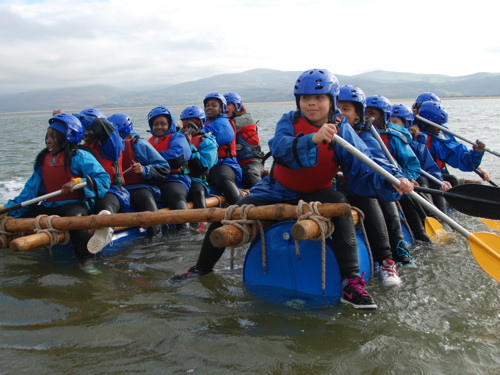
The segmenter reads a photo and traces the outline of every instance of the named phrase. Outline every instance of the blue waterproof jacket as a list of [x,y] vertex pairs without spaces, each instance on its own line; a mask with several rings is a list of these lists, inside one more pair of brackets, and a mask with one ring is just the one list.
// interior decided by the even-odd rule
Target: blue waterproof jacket
[[[187,172],[187,163],[191,157],[191,148],[182,130],[178,130],[175,123],[171,123],[169,130],[161,137],[172,134],[169,142],[168,149],[159,151],[160,155],[168,162],[171,171],[180,169],[181,173],[171,173],[161,182],[180,182],[185,188],[188,193],[191,186],[191,180]],[[162,138],[154,136],[151,138]],[[151,143],[150,139],[149,143]]]
[[[316,165],[318,158],[318,147],[312,141],[313,134],[299,137],[295,136],[293,119],[297,111],[292,111],[283,115],[277,125],[274,137],[268,142],[273,158],[277,158],[289,168],[298,169]],[[401,197],[383,177],[340,146],[335,143],[334,148],[334,160],[341,165],[344,176],[347,180],[349,188],[353,193],[366,196],[375,196],[387,201],[399,200]],[[284,201],[300,199],[301,194],[286,188],[268,175],[250,189],[250,195],[255,198],[273,201]],[[348,123],[345,117],[339,125],[339,130],[337,134],[370,158],[373,158],[368,148]],[[392,166],[386,166],[393,172]],[[294,148],[298,152],[293,152]]]
[[[230,123],[227,115],[221,114],[216,118],[205,125],[203,129],[205,133],[211,133],[215,138],[218,146],[226,145],[234,140],[236,135],[233,128]],[[237,157],[225,157],[223,158],[219,158],[216,165],[224,164],[230,166],[234,170],[236,177],[236,182],[241,182],[242,176],[242,171],[236,158]]]
[[152,192],[156,200],[160,200],[160,190],[155,184],[165,179],[168,175],[170,171],[170,168],[168,163],[152,145],[144,139],[140,137],[139,133],[134,130],[132,130],[130,134],[131,138],[135,139],[135,143],[132,143],[132,148],[135,159],[138,162],[142,165],[143,171],[141,177],[147,180],[151,184],[142,184],[126,185],[125,188],[131,190],[141,188],[147,188]]
[[192,181],[196,181],[204,186],[206,191],[209,192],[209,187],[206,178],[207,174],[211,168],[217,164],[218,160],[218,153],[217,155],[218,145],[215,138],[212,134],[207,134],[203,132],[201,136],[202,139],[198,147],[191,145],[191,149],[192,153],[189,162],[190,176]]
[[441,181],[443,181],[442,173],[440,169],[432,157],[428,149],[425,145],[420,143],[415,139],[410,142],[410,146],[417,157],[421,165],[421,169],[427,172]]
[[[429,150],[431,155],[435,160],[439,160],[450,165],[451,166],[465,172],[473,171],[480,165],[484,152],[478,152],[472,149],[468,149],[465,145],[456,141],[455,137],[446,133],[442,133],[443,137],[438,136],[424,131],[417,137],[417,141],[427,146],[430,137],[431,137]],[[445,167],[442,171],[447,172]]]
[[389,134],[389,151],[394,158],[400,165],[406,178],[410,180],[416,180],[420,175],[420,170],[421,166],[417,157],[410,146],[410,142],[412,141],[412,135],[408,130],[400,126],[388,122],[386,130],[379,130],[380,134]]
[[[87,175],[92,178],[95,188],[91,190],[88,186],[84,187],[85,200],[83,201],[89,210],[92,208],[94,199],[104,197],[110,187],[110,178],[102,166],[90,152],[78,148],[71,160],[71,173],[76,176],[81,176],[84,182],[87,180],[83,176]],[[42,166],[34,164],[34,172],[27,181],[21,193],[15,198],[8,201],[5,207],[9,207],[22,202],[36,198],[47,193],[44,189],[42,175]],[[50,202],[44,201],[39,204],[45,207],[56,207],[75,203],[81,201],[73,200],[60,201]],[[10,212],[9,215],[17,218],[23,216],[29,209],[29,205]]]

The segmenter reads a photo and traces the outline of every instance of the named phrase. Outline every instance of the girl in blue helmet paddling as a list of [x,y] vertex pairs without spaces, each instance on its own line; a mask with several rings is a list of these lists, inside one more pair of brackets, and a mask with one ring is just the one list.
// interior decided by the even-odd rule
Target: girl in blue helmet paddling
[[[83,146],[78,145],[84,135],[84,129],[80,121],[73,115],[59,112],[50,118],[45,140],[46,147],[36,157],[33,173],[18,196],[8,201],[5,207],[9,207],[14,205],[58,190],[62,190],[62,194],[43,201],[39,205],[25,207],[11,211],[10,215],[14,217],[35,217],[42,214],[48,215],[71,216],[88,216],[93,207],[95,200],[104,197],[110,186],[110,179],[108,175],[89,149]],[[87,244],[89,237],[87,229],[70,231],[70,240],[79,263],[86,270],[96,270],[92,265],[92,256],[87,249]],[[87,186],[80,190],[72,191],[73,186],[81,182],[87,182]]]
[[[369,151],[345,119],[339,124],[334,124],[332,118],[336,111],[339,86],[337,78],[326,69],[312,69],[301,74],[295,84],[294,92],[298,109],[283,115],[277,125],[274,137],[269,142],[275,163],[269,176],[265,177],[250,190],[250,194],[238,202],[238,205],[246,204],[265,205],[280,203],[297,204],[301,199],[307,202],[318,201],[325,203],[347,202],[343,194],[332,189],[332,182],[341,163],[351,189],[361,194],[380,195],[392,200],[399,193],[379,175],[338,145],[329,146],[336,133],[370,156]],[[351,215],[331,218],[336,228],[332,238],[333,246],[341,274],[343,293],[341,301],[358,309],[377,309],[376,304],[365,288],[367,284],[359,274],[359,268],[354,224]],[[210,241],[210,234],[222,224],[213,222],[205,236],[197,264],[189,269],[188,272],[174,278],[183,278],[203,275],[211,271],[224,252],[224,248],[215,248]],[[401,193],[411,190],[411,186],[403,183]]]

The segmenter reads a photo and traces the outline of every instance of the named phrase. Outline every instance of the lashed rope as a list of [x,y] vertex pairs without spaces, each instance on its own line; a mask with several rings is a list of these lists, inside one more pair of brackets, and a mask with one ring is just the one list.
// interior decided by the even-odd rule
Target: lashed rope
[[[322,244],[322,265],[321,269],[322,275],[322,291],[325,292],[326,288],[326,238],[330,236],[335,230],[332,220],[323,216],[319,212],[318,205],[322,203],[318,202],[313,202],[307,203],[300,199],[297,206],[297,222],[304,220],[312,220],[320,227],[320,235],[312,240],[321,240]],[[295,239],[295,251],[299,261],[300,261],[300,256],[299,241]],[[308,212],[304,213],[304,206],[309,208]]]
[[7,248],[8,244],[8,241],[7,236],[13,236],[14,234],[15,233],[7,232],[5,227],[6,221],[11,217],[7,216],[5,216],[0,219],[0,244],[1,248]]
[[[243,206],[233,205],[227,207],[224,219],[220,223],[224,225],[232,225],[241,230],[243,237],[241,241],[231,247],[231,266],[233,265],[234,249],[247,243],[253,240],[259,231],[261,238],[262,258],[262,262],[264,273],[267,272],[266,247],[264,230],[260,220],[251,220],[247,218],[249,210],[255,206],[251,204],[241,205]],[[241,219],[231,219],[236,208],[241,208]]]
[[[64,238],[60,245],[64,245],[68,243],[70,239],[69,231],[63,231],[52,227],[52,219],[61,216],[56,215],[52,215],[48,216],[48,215],[43,214],[39,215],[35,218],[34,231],[36,233],[45,233],[49,238],[49,248],[51,248],[55,245],[59,243],[59,234],[64,232]],[[40,221],[43,217],[47,217],[46,224],[47,228],[41,228]]]

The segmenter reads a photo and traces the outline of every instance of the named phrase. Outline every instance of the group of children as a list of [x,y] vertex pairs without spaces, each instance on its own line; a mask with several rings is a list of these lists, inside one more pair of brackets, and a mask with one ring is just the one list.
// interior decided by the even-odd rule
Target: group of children
[[[415,114],[440,125],[446,124],[448,115],[436,94],[424,93],[418,96],[412,109],[402,104],[392,105],[386,97],[377,95],[367,97],[359,87],[348,85],[341,86],[335,76],[326,69],[312,69],[301,74],[293,87],[297,109],[282,116],[269,143],[274,166],[264,179],[263,156],[256,122],[246,110],[238,93],[209,93],[203,101],[204,108],[190,105],[181,112],[179,128],[169,108],[162,106],[152,109],[147,116],[152,137],[145,142],[133,128],[132,120],[125,114],[118,113],[106,118],[98,109],[86,109],[75,115],[59,113],[50,118],[46,138],[46,148],[37,156],[34,173],[19,196],[8,202],[7,206],[62,188],[67,193],[34,207],[13,211],[12,216],[34,216],[41,213],[65,216],[86,215],[90,213],[108,214],[132,209],[138,211],[156,211],[158,202],[171,209],[186,209],[188,200],[197,208],[205,207],[205,196],[209,190],[223,194],[231,205],[265,205],[281,203],[297,204],[300,200],[328,203],[346,202],[360,208],[365,214],[367,235],[382,284],[388,286],[401,284],[396,262],[408,267],[416,267],[403,236],[398,205],[404,210],[417,240],[429,241],[422,224],[425,211],[407,195],[418,184],[446,190],[458,182],[447,172],[446,163],[465,172],[478,169],[486,145],[478,140],[471,150],[436,128],[415,119]],[[354,223],[351,215],[332,218],[335,230],[331,241],[341,274],[343,294],[341,301],[358,309],[376,309],[377,305],[366,289],[366,283],[359,271]],[[181,279],[210,273],[225,250],[211,244],[210,234],[222,224],[213,222],[206,232],[197,263],[175,279]],[[77,257],[83,262],[110,242],[113,228],[99,228],[90,240],[86,231],[72,231],[71,238]],[[395,186],[333,141],[337,134],[397,178],[400,185]],[[71,191],[74,184],[91,179],[93,183],[80,191]],[[161,226],[147,228],[151,235],[161,234]],[[431,174],[440,184],[427,180],[422,171]],[[251,188],[249,195],[242,197],[240,187]],[[445,211],[445,206],[437,198],[436,205]],[[490,176],[483,170],[486,181]]]
[[[18,196],[6,203],[5,208],[62,189],[62,194],[44,201],[40,204],[13,210],[9,214],[14,217],[35,217],[39,215],[79,216],[92,214],[107,215],[120,212],[139,211],[157,211],[159,207],[167,207],[172,210],[188,209],[187,201],[192,201],[195,208],[206,208],[205,196],[208,192],[223,194],[231,205],[242,198],[240,188],[249,188],[260,180],[264,171],[262,151],[256,123],[243,105],[242,98],[236,93],[223,94],[210,92],[203,100],[204,108],[194,105],[182,110],[178,124],[171,111],[165,106],[154,107],[147,116],[151,138],[144,140],[134,128],[132,119],[125,113],[116,113],[108,117],[99,109],[87,108],[76,114],[69,114],[56,110],[50,119],[45,139],[46,147],[37,156],[33,173]],[[96,272],[91,257],[111,242],[114,230],[110,227],[97,228],[91,237],[86,230],[70,231],[70,238],[77,258],[85,271]],[[155,225],[147,229],[149,236],[162,236],[162,225]],[[73,191],[73,187],[80,182],[88,183],[82,190]],[[176,227],[181,230],[189,228],[189,224],[180,224]],[[197,231],[204,231],[204,223],[197,223]]]
[[[360,88],[349,85],[341,86],[335,76],[325,69],[312,69],[301,74],[294,86],[297,109],[282,116],[277,125],[274,136],[269,143],[274,162],[270,174],[253,186],[248,195],[235,204],[268,205],[278,203],[297,204],[299,200],[328,203],[347,202],[359,207],[365,212],[367,235],[383,286],[399,285],[401,281],[396,266],[396,261],[407,267],[416,267],[409,252],[408,244],[404,241],[397,204],[414,214],[416,205],[407,194],[419,183],[429,184],[421,174],[421,169],[432,173],[441,183],[439,189],[446,190],[452,186],[445,181],[451,180],[446,169],[446,163],[465,171],[479,167],[485,144],[478,140],[471,151],[448,135],[443,136],[423,124],[417,124],[422,131],[418,134],[411,128],[414,123],[414,112],[403,104],[392,105],[388,99],[379,95],[367,97]],[[376,309],[377,305],[366,289],[366,283],[359,271],[354,224],[351,215],[332,218],[335,229],[331,239],[342,280],[342,302],[364,310]],[[208,229],[196,264],[183,274],[176,275],[174,279],[202,276],[212,271],[225,249],[215,247],[210,240],[210,234],[222,224],[214,222]],[[393,175],[399,180],[399,186],[391,186],[384,178],[333,141],[336,134],[341,137]],[[447,114],[436,95],[436,101],[426,101],[414,110],[423,117],[443,126],[447,121]],[[430,241],[423,230],[422,219],[419,215],[414,222],[417,240]],[[437,111],[442,117],[432,116]],[[376,134],[369,128],[376,127]],[[451,154],[463,152],[460,156]]]

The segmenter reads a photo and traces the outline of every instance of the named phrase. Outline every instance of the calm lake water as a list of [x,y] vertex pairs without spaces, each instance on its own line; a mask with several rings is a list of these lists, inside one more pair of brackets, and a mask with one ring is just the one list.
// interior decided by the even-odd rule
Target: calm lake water
[[[170,234],[152,242],[143,239],[116,254],[97,261],[102,274],[95,276],[85,274],[71,263],[54,260],[42,249],[19,253],[2,248],[0,255],[0,374],[13,374],[332,374],[498,374],[500,370],[500,285],[482,271],[473,258],[466,240],[458,234],[450,244],[439,246],[417,246],[413,253],[419,269],[402,271],[403,286],[385,289],[376,278],[370,281],[369,288],[380,309],[371,313],[358,312],[346,306],[310,309],[284,305],[272,305],[259,299],[246,290],[242,282],[241,268],[230,269],[228,253],[218,264],[216,273],[174,285],[168,281],[174,274],[184,271],[196,261],[203,235],[182,236]],[[0,114],[0,204],[17,195],[31,173],[35,156],[44,146],[43,140],[50,112]],[[499,120],[500,99],[443,100],[450,114],[449,127],[473,140],[480,138],[493,150],[500,151]],[[272,136],[277,119],[294,107],[291,103],[249,104],[248,109],[259,121],[261,136],[266,141]],[[112,109],[104,113],[126,112],[133,118],[136,130],[148,138],[146,116],[150,108]],[[456,214],[452,217],[471,232],[490,231],[475,218]],[[493,181],[500,182],[500,163],[496,156],[486,153],[482,165],[491,172]],[[454,171],[462,178],[477,179],[476,174]],[[245,248],[236,252],[236,264],[241,264]],[[171,107],[176,117],[184,107]]]

